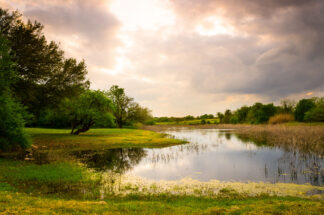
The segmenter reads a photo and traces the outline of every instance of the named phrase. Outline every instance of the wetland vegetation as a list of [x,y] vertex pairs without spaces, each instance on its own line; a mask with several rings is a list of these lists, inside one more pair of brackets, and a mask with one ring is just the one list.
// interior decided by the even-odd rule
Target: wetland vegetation
[[[65,214],[127,213],[132,214],[175,214],[254,213],[277,213],[298,214],[309,213],[316,214],[323,209],[323,165],[321,154],[310,150],[304,154],[277,146],[270,146],[242,138],[233,129],[197,128],[176,128],[164,130],[168,135],[146,130],[128,129],[93,129],[77,136],[69,134],[69,130],[59,129],[26,129],[35,145],[26,154],[14,153],[3,153],[0,162],[1,177],[0,208],[4,214],[16,213],[25,214],[37,213],[42,214],[60,213]],[[187,141],[169,138],[173,136]],[[268,174],[264,171],[267,164]],[[311,165],[315,162],[318,168]],[[237,168],[232,167],[236,162]],[[23,155],[23,160],[18,158]]]

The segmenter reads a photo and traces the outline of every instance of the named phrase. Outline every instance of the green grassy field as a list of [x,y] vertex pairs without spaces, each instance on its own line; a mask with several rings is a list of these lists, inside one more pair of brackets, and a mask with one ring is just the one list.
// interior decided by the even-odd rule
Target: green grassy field
[[323,202],[312,200],[308,200],[292,197],[271,197],[265,196],[259,197],[243,198],[231,196],[221,196],[215,199],[183,196],[184,197],[164,196],[152,196],[148,197],[132,196],[125,198],[116,197],[102,201],[98,200],[94,201],[84,200],[72,200],[47,197],[33,196],[25,194],[5,191],[0,191],[0,213],[3,214],[299,214],[303,215],[308,214],[320,214],[324,209]]
[[[122,147],[161,147],[185,143],[183,141],[170,138],[164,135],[150,131],[130,129],[93,129],[88,132],[78,136],[68,134],[70,130],[58,129],[40,129],[27,129],[34,143],[32,153],[36,154],[45,152],[53,157],[51,161],[41,165],[37,164],[34,160],[18,160],[6,158],[0,158],[0,214],[248,214],[320,214],[324,209],[324,202],[321,196],[298,195],[299,191],[280,196],[273,195],[274,188],[278,191],[278,187],[259,184],[247,185],[253,187],[264,186],[264,191],[252,195],[227,188],[221,188],[217,195],[204,196],[187,194],[157,193],[148,193],[138,192],[122,195],[112,193],[103,197],[101,193],[104,178],[101,173],[88,168],[81,163],[63,153],[77,150],[94,149],[98,150]],[[288,185],[293,189],[297,186],[305,190],[316,189],[311,186]],[[245,185],[235,184],[237,189]],[[195,193],[199,193],[198,188],[194,188]],[[252,190],[248,187],[247,190]]]
[[71,135],[69,129],[55,129],[33,128],[27,128],[27,133],[31,136],[34,146],[50,149],[69,149],[73,150],[86,149],[101,149],[135,147],[143,147],[148,148],[159,147],[163,147],[185,143],[185,141],[169,138],[167,135],[146,130],[132,129],[92,129],[85,133],[81,133],[80,135]]

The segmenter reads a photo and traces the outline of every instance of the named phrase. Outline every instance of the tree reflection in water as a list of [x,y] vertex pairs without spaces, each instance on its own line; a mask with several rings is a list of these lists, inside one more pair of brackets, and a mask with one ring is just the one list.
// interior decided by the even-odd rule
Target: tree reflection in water
[[105,176],[109,175],[108,180],[111,184],[115,184],[119,176],[127,172],[138,176],[156,179],[167,179],[176,180],[183,176],[197,172],[203,172],[204,174],[195,174],[194,177],[199,180],[209,180],[214,179],[225,180],[248,181],[288,182],[301,184],[308,183],[321,186],[324,182],[324,170],[321,166],[323,163],[323,157],[319,154],[314,153],[314,150],[307,148],[296,148],[278,144],[274,145],[270,145],[265,141],[258,141],[236,134],[235,131],[223,130],[196,130],[179,131],[177,138],[188,138],[189,144],[182,145],[159,149],[127,148],[122,148],[99,151],[90,150],[74,152],[72,155],[92,169],[104,173]]
[[88,168],[95,169],[96,171],[105,172],[110,171],[114,173],[122,174],[131,169],[140,162],[142,158],[146,156],[146,152],[141,148],[116,148],[118,149],[113,149],[98,151],[93,150],[79,151],[74,152],[73,155],[77,158],[83,163],[87,165]]

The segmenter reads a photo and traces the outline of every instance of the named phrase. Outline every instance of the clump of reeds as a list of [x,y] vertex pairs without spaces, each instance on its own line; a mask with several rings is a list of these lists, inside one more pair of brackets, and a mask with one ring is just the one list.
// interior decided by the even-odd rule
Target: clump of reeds
[[250,138],[250,139],[270,145],[278,146],[291,149],[292,150],[297,149],[302,152],[309,153],[315,153],[322,156],[324,155],[324,126],[296,126],[274,125],[262,125],[256,126],[250,125],[252,126],[244,126],[237,130],[238,134],[244,137]]
[[275,115],[271,117],[270,116],[269,123],[270,124],[278,124],[294,121],[294,116],[291,114],[277,114]]

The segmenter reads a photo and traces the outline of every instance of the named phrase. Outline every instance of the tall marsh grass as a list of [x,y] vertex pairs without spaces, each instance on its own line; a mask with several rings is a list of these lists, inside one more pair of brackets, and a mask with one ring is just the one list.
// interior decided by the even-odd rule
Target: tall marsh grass
[[[213,128],[218,129],[235,129],[234,133],[236,133],[239,137],[248,139],[252,141],[269,145],[287,148],[293,150],[297,149],[302,152],[309,153],[309,152],[314,153],[323,157],[324,155],[324,126],[319,125],[315,126],[305,125],[296,125],[290,126],[282,124],[277,124],[273,125],[269,124],[265,125],[232,124],[224,124],[214,125],[210,124],[210,125],[182,126],[181,127],[192,129],[209,129]],[[151,130],[164,132],[164,131],[175,127],[167,126],[149,126],[144,128]],[[176,127],[179,128],[180,126]]]
[[275,115],[271,117],[270,116],[269,123],[270,124],[280,124],[288,122],[294,121],[294,116],[291,114],[277,114]]

